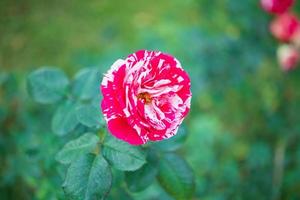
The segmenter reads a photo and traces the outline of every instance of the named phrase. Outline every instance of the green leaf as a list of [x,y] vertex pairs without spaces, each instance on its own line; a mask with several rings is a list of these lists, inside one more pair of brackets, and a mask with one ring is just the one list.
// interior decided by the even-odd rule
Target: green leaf
[[162,158],[159,165],[159,170],[158,175],[157,177],[160,184],[165,190],[167,192],[173,197],[176,199],[180,200],[185,199],[190,199],[194,192],[195,184],[195,180],[194,175],[191,169],[185,160],[184,160],[180,157],[178,155],[169,153],[170,154],[165,154]]
[[186,127],[182,124],[179,128],[177,134],[174,136],[168,139],[157,142],[154,143],[155,148],[159,149],[163,151],[174,151],[180,148],[186,140],[187,138],[187,134]]
[[98,95],[100,91],[99,86],[100,88],[100,78],[101,76],[99,72],[96,68],[87,68],[82,70],[77,73],[74,79],[74,83],[72,88],[72,92],[74,96],[81,100],[89,100]]
[[146,164],[136,171],[131,172],[127,172],[125,178],[126,183],[128,188],[131,192],[140,192],[144,190],[152,184],[155,179],[157,173],[157,169],[152,166],[148,164]]
[[103,144],[103,147],[102,152],[104,157],[117,169],[125,171],[133,171],[139,169],[146,162],[144,152],[141,151],[139,147],[129,145],[128,143],[124,142],[113,137],[114,136],[107,135],[105,140]]
[[60,136],[65,135],[70,132],[73,131],[78,124],[78,121],[76,115],[76,102],[68,100],[58,108],[53,117],[52,122],[52,128],[53,132]]
[[67,88],[69,84],[68,78],[65,75],[60,69],[47,67],[43,67],[29,74],[27,82],[27,86],[29,93],[36,102],[46,104],[54,103],[62,99],[66,93]]
[[99,141],[99,137],[92,133],[85,133],[85,134],[76,139],[69,142],[63,147],[61,151],[60,150],[56,156],[56,160],[62,163],[63,164],[68,164],[81,155],[86,153],[90,153],[92,150],[96,148],[97,144]]
[[100,155],[96,155],[89,153],[90,154],[85,154],[80,157],[72,162],[67,172],[66,178],[63,184],[63,188],[65,192],[67,199],[78,200],[100,200],[106,197],[106,196],[110,190],[112,182],[112,177],[111,170],[106,160]]
[[103,124],[104,124],[104,120],[102,115],[100,111],[100,105],[99,107],[95,107],[91,105],[82,105],[78,107],[77,106],[76,112],[77,118],[80,123],[88,127],[98,127]]
[[157,157],[153,152],[149,152],[148,155],[147,159],[147,163],[145,164],[139,169],[135,171],[131,172],[125,172],[125,181],[127,185],[129,190],[132,192],[139,192],[144,190],[151,185],[153,181],[154,181],[158,171],[157,166],[158,162],[158,158]]
[[119,186],[113,186],[111,191],[107,199],[110,200],[136,200],[133,197],[132,198],[128,191]]
[[98,108],[99,107],[100,109],[100,104],[102,100],[103,99],[102,94],[99,93],[98,95],[94,96],[91,102],[91,105]]

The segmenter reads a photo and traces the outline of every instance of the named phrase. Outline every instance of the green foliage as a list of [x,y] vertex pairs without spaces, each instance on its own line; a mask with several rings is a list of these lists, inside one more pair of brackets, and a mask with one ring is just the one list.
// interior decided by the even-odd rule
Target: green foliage
[[135,171],[131,172],[126,172],[126,182],[130,191],[134,192],[138,192],[142,191],[151,185],[155,179],[157,173],[157,169],[156,166],[152,166],[152,165],[147,163],[147,164],[144,165],[139,169]]
[[69,142],[60,150],[56,156],[56,160],[63,164],[68,164],[81,155],[84,154],[88,153],[95,149],[99,141],[99,139],[95,134],[91,133],[85,133],[85,134],[76,139]]
[[50,103],[54,103],[62,99],[66,93],[66,90],[69,84],[69,82],[67,78],[63,72],[59,69],[55,68],[45,67],[31,73],[28,77],[28,89],[34,100],[40,103],[48,104]]
[[104,120],[99,108],[92,105],[81,105],[77,107],[76,112],[77,120],[82,124],[88,127],[98,127],[104,124]]
[[101,77],[98,70],[94,68],[89,68],[81,70],[77,73],[74,79],[72,89],[72,94],[77,98],[81,100],[89,100],[96,96],[97,94],[96,90],[97,91],[101,89],[99,89],[100,77]]
[[166,191],[172,196],[176,199],[189,199],[192,197],[195,185],[194,180],[193,173],[191,169],[185,161],[181,158],[175,154],[165,154],[161,160],[160,163],[159,167],[158,178],[159,182]]
[[64,190],[68,199],[80,200],[84,200],[103,199],[108,193],[110,189],[112,181],[112,177],[111,170],[106,160],[100,155],[88,154],[84,154],[72,163],[68,169],[65,181],[63,185]]
[[78,121],[76,113],[76,108],[77,104],[75,101],[71,100],[67,100],[67,101],[60,105],[56,111],[53,117],[52,122],[52,129],[55,134],[60,135],[65,135],[69,133],[74,130],[77,125],[78,125]]
[[127,143],[117,139],[111,136],[107,136],[104,141],[103,144],[103,148],[102,152],[104,157],[116,168],[120,170],[127,171],[133,171],[138,169],[143,165],[144,165],[146,161],[144,152],[138,147],[136,147],[132,146]]
[[125,173],[125,181],[129,190],[132,192],[140,192],[144,190],[150,186],[155,180],[156,176],[157,176],[159,159],[154,150],[150,150],[147,155],[146,164],[145,164],[139,169],[135,171],[130,171]]

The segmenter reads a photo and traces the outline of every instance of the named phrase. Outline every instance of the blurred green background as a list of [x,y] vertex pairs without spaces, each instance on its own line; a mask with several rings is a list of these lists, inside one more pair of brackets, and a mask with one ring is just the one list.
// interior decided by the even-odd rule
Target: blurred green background
[[[63,171],[53,158],[58,150],[68,140],[68,136],[61,138],[51,133],[50,122],[54,107],[35,104],[29,97],[26,91],[26,77],[33,70],[42,66],[56,66],[63,69],[71,78],[80,68],[96,66],[104,73],[116,59],[123,58],[139,49],[158,50],[169,53],[178,58],[191,77],[193,95],[191,112],[185,122],[188,132],[188,138],[179,153],[184,156],[192,167],[196,175],[196,192],[193,199],[213,200],[234,199],[300,199],[300,115],[300,71],[296,70],[286,73],[280,70],[276,58],[276,51],[278,44],[269,33],[268,28],[271,17],[260,8],[258,0],[217,0],[174,0],[152,1],[92,0],[88,1],[78,0],[69,1],[63,0],[42,1],[32,0],[0,0],[0,199],[64,199],[61,187],[62,180],[60,175]],[[156,183],[143,192],[136,194],[130,194],[131,198],[144,200],[171,199]],[[111,199],[123,199],[125,195],[112,191]],[[300,5],[298,1],[293,12],[300,13]]]

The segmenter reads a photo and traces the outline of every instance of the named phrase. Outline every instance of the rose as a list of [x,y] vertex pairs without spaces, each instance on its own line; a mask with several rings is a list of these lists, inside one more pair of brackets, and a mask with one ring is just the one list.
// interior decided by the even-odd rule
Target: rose
[[290,13],[287,13],[280,15],[273,20],[270,25],[270,30],[274,37],[284,42],[288,42],[292,40],[294,38],[298,31],[299,30],[300,24],[297,17],[294,15]]
[[282,45],[278,48],[277,52],[278,60],[282,69],[285,71],[288,71],[294,69],[297,65],[299,63],[300,57],[298,50],[293,46],[291,45]]
[[115,62],[104,76],[101,85],[101,89],[103,96],[101,107],[110,132],[112,135],[133,145],[139,145],[144,144],[148,141],[157,141],[169,138],[175,135],[179,126],[189,111],[191,98],[190,81],[188,74],[183,69],[179,61],[170,55],[161,52],[155,51],[140,50],[135,53],[130,55],[124,60],[120,59]]
[[294,0],[261,0],[260,2],[263,9],[268,12],[270,13],[281,14],[285,12],[294,4]]

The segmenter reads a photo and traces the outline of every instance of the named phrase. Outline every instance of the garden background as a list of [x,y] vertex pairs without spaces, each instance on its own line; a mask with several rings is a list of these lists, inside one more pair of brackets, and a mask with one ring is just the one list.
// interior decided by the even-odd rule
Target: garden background
[[[59,136],[51,131],[51,118],[56,108],[54,105],[41,105],[34,102],[28,93],[27,82],[28,75],[34,70],[44,66],[54,66],[63,70],[71,80],[80,69],[94,67],[100,72],[98,77],[100,86],[102,76],[116,59],[123,58],[139,49],[158,50],[172,54],[179,60],[186,71],[190,74],[193,94],[191,112],[184,121],[180,146],[176,152],[184,158],[191,167],[195,175],[195,190],[192,199],[214,200],[231,199],[299,199],[300,195],[300,69],[287,72],[281,70],[277,62],[276,51],[279,44],[269,33],[269,24],[272,17],[261,9],[258,0],[213,0],[132,1],[112,0],[69,1],[1,0],[0,5],[0,199],[65,199],[62,188],[64,169],[54,158],[57,153],[67,141],[79,136],[75,134]],[[159,186],[157,179],[143,191],[132,192],[121,182],[124,177],[116,175],[120,180],[114,180],[109,199],[169,200],[173,198]],[[295,13],[300,13],[300,1],[293,8]]]

